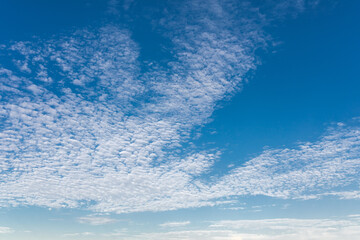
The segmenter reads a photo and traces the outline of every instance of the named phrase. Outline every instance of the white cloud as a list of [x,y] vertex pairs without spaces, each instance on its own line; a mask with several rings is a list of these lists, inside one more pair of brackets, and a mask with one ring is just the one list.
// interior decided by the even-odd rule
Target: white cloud
[[174,231],[163,233],[164,232],[155,233],[151,233],[141,234],[134,236],[130,236],[125,239],[134,240],[140,239],[143,240],[179,240],[183,239],[190,240],[242,240],[242,238],[233,231],[229,230],[189,230],[187,231]]
[[220,221],[214,222],[210,225],[201,229],[176,231],[147,233],[125,237],[124,239],[134,240],[139,239],[173,240],[177,239],[198,240],[274,240],[286,240],[290,239],[295,240],[325,240],[340,239],[349,240],[356,239],[360,233],[360,219],[357,215],[333,219],[295,219],[289,218],[271,219],[249,220],[236,220]]
[[[300,145],[298,149],[286,149],[268,150],[244,165],[236,167],[228,174],[209,183],[200,177],[211,172],[214,161],[220,158],[220,153],[215,151],[192,152],[182,148],[194,128],[207,123],[218,103],[232,95],[240,88],[247,71],[256,68],[255,49],[265,44],[266,38],[262,30],[263,23],[257,11],[245,5],[239,10],[245,16],[237,22],[230,10],[234,6],[224,6],[219,2],[213,1],[210,8],[204,3],[193,1],[175,20],[168,16],[160,21],[166,36],[172,43],[172,59],[166,66],[153,62],[147,66],[140,62],[141,49],[133,39],[130,31],[115,25],[80,30],[36,43],[19,42],[8,47],[7,52],[12,59],[21,58],[13,70],[0,67],[0,88],[1,92],[0,117],[4,123],[0,138],[0,170],[2,177],[0,184],[0,206],[32,205],[55,208],[64,207],[86,208],[102,212],[118,212],[161,211],[192,207],[211,206],[229,202],[225,197],[261,194],[274,197],[295,198],[324,193],[356,182],[359,164],[359,128],[342,126],[316,142]],[[80,221],[107,221],[100,217],[84,218]],[[19,63],[31,70],[17,71]],[[188,18],[188,13],[198,17]]]
[[77,31],[71,35],[49,40],[42,45],[27,42],[11,45],[11,51],[22,54],[32,74],[3,70],[3,83],[11,93],[6,95],[1,107],[1,113],[6,122],[6,127],[2,134],[1,142],[3,159],[1,169],[4,177],[0,192],[0,204],[5,206],[24,204],[52,207],[88,207],[97,211],[127,212],[132,211],[154,211],[210,205],[215,204],[207,199],[202,200],[197,196],[200,189],[206,187],[198,178],[208,172],[214,160],[219,157],[219,152],[180,153],[176,152],[189,135],[194,127],[206,123],[217,102],[238,89],[244,74],[250,69],[254,68],[253,41],[236,37],[228,30],[217,27],[213,24],[212,28],[195,26],[173,31],[174,61],[169,63],[169,68],[160,67],[155,62],[146,73],[141,73],[141,65],[138,61],[139,49],[128,31],[115,26],[108,26],[92,31],[87,30]]
[[119,13],[118,9],[117,9],[119,6],[119,0],[109,0],[108,3],[108,7],[107,12],[110,14],[118,15]]
[[272,239],[276,240],[295,239],[293,240],[302,239],[315,239],[319,240],[326,239],[353,239],[360,234],[360,230],[359,219],[353,216],[347,216],[349,217],[334,219],[287,219],[289,218],[280,219],[244,220],[232,221],[220,221],[211,225],[210,228],[230,229],[234,230],[242,235],[246,234],[246,239],[265,239],[263,240]]
[[88,216],[84,217],[80,217],[78,218],[78,222],[83,224],[98,225],[103,225],[113,223],[114,223],[118,220],[112,218],[100,216]]
[[63,234],[63,237],[83,237],[90,236],[94,236],[95,234],[91,232],[82,232],[80,233],[73,233]]
[[0,227],[0,234],[7,234],[15,232],[14,231],[14,230],[8,227]]
[[284,198],[304,198],[314,196],[314,194],[328,193],[327,189],[343,188],[345,186],[355,186],[355,190],[358,189],[358,176],[360,168],[360,129],[357,127],[342,127],[331,130],[317,142],[300,144],[297,148],[268,150],[247,162],[244,166],[236,168],[223,178],[215,187],[214,192],[226,192],[230,195],[244,195],[248,194],[253,195],[263,195]]
[[181,227],[186,226],[190,224],[190,221],[184,221],[182,222],[168,222],[160,224],[159,226],[164,228]]
[[360,199],[360,191],[356,190],[351,190],[353,191],[346,191],[332,192],[320,194],[318,196],[314,196],[314,197],[327,196],[337,196],[341,198],[339,199]]

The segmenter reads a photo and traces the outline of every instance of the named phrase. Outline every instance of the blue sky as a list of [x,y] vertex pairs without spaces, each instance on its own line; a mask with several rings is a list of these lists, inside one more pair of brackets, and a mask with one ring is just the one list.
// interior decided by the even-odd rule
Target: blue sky
[[0,9],[0,135],[0,239],[12,240],[81,239],[190,239],[278,240],[285,239],[354,239],[360,235],[359,179],[360,157],[359,55],[359,4],[355,1],[290,0],[272,1],[130,1],[25,1],[2,1]]

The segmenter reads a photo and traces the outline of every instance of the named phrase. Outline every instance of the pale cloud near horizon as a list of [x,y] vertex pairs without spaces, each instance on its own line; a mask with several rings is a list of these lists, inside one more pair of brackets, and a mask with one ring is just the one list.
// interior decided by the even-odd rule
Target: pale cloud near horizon
[[172,240],[178,239],[199,240],[253,240],[300,240],[304,239],[309,240],[334,240],[338,239],[351,240],[355,239],[360,233],[360,220],[359,215],[351,215],[345,217],[333,219],[306,219],[286,218],[250,220],[228,220],[216,221],[205,227],[200,230],[194,229],[188,230],[161,232],[155,232],[145,233],[133,236],[127,236],[122,239],[132,240],[140,239]]
[[7,234],[12,233],[15,231],[11,228],[7,227],[0,227],[0,234]]
[[91,215],[89,216],[81,217],[77,218],[77,220],[79,223],[86,224],[95,225],[93,226],[109,224],[117,222],[117,220],[109,217],[99,216],[91,216]]
[[91,232],[83,232],[79,233],[71,233],[63,234],[63,237],[67,238],[70,237],[68,238],[79,237],[84,237],[95,236],[95,234]]
[[192,222],[188,221],[184,221],[182,222],[166,222],[159,225],[161,227],[166,228],[181,227],[189,225]]
[[[0,169],[3,179],[0,183],[0,206],[32,205],[46,207],[85,208],[100,212],[129,212],[174,210],[184,208],[219,205],[231,202],[231,197],[251,195],[262,195],[280,198],[304,198],[330,193],[337,196],[337,188],[355,184],[358,190],[360,131],[358,126],[340,126],[326,133],[317,141],[299,144],[297,148],[288,148],[267,150],[209,183],[201,177],[210,175],[215,161],[221,159],[221,152],[216,150],[198,151],[182,149],[183,144],[189,141],[193,129],[207,123],[219,102],[230,97],[240,89],[246,74],[257,67],[255,49],[265,46],[266,38],[261,25],[250,17],[241,20],[243,24],[235,35],[231,30],[232,17],[225,9],[219,9],[215,3],[217,12],[199,3],[191,9],[202,15],[184,27],[175,24],[187,20],[186,15],[174,20],[170,18],[162,21],[162,25],[173,45],[172,53],[174,59],[165,66],[154,62],[147,64],[140,62],[141,48],[133,39],[130,30],[116,25],[108,25],[94,29],[84,29],[39,42],[18,42],[4,48],[17,68],[0,67],[0,90],[4,93],[1,97],[0,116],[4,121],[4,129],[1,133],[1,156]],[[112,219],[94,216],[78,218],[82,222],[95,225]],[[212,20],[205,14],[216,14],[221,21]]]

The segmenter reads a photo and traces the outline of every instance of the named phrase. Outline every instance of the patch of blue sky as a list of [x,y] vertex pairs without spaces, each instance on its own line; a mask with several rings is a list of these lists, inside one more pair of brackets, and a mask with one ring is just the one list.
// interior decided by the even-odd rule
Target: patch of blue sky
[[233,97],[231,101],[224,103],[224,107],[214,112],[212,117],[213,121],[202,130],[203,137],[199,140],[201,144],[210,144],[230,150],[224,152],[225,158],[232,162],[242,162],[262,152],[264,147],[277,148],[286,147],[295,147],[299,142],[308,141],[316,141],[330,126],[343,122],[351,124],[353,117],[357,117],[360,112],[358,102],[360,101],[358,91],[360,87],[356,72],[359,67],[357,56],[359,49],[358,43],[360,36],[359,30],[351,27],[356,20],[355,14],[357,2],[352,7],[342,3],[337,3],[336,10],[328,5],[322,5],[322,8],[303,13],[301,17],[294,20],[282,22],[280,28],[271,28],[273,40],[281,43],[273,48],[274,54],[262,53],[262,63],[239,94]]

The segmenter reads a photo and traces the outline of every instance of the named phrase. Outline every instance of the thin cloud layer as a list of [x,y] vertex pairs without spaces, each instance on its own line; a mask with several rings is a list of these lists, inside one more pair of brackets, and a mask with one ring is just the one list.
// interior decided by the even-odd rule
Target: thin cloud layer
[[87,216],[83,217],[79,217],[78,219],[78,222],[84,224],[88,224],[96,226],[97,225],[103,225],[112,223],[116,222],[116,219],[111,218],[102,216]]
[[14,230],[8,227],[0,227],[0,234],[7,234],[15,232],[14,231]]
[[311,240],[326,239],[339,239],[350,240],[355,239],[360,234],[359,215],[354,215],[333,219],[304,219],[284,218],[272,219],[250,220],[230,220],[214,222],[200,230],[196,229],[176,231],[158,232],[151,232],[135,235],[129,235],[125,231],[121,239],[128,239],[132,240],[141,239],[176,240],[174,239],[203,240],[209,239],[213,240],[283,240],[292,239],[296,240],[307,239]]
[[214,2],[209,6],[201,2],[190,2],[176,19],[170,14],[159,20],[159,26],[167,31],[163,37],[170,40],[172,59],[165,65],[154,61],[146,64],[140,61],[141,45],[134,41],[130,30],[122,26],[111,24],[98,28],[88,28],[37,42],[17,42],[1,48],[7,59],[0,68],[0,88],[2,92],[0,110],[1,125],[0,206],[33,205],[47,207],[85,208],[101,212],[118,212],[161,211],[192,207],[211,206],[229,202],[228,198],[247,195],[264,195],[283,198],[298,198],[333,191],[337,188],[357,183],[360,136],[358,127],[340,127],[327,134],[317,142],[300,145],[298,149],[268,150],[222,177],[208,182],[201,177],[211,175],[213,163],[221,157],[221,153],[214,150],[195,152],[182,149],[194,128],[206,124],[220,101],[228,98],[240,89],[246,74],[256,67],[255,49],[266,45],[267,38],[262,29],[264,21],[258,10],[245,3],[236,11],[245,15],[237,23],[230,9],[234,9],[235,4]]
[[159,226],[165,228],[183,227],[188,225],[192,222],[188,221],[184,221],[182,222],[168,222],[160,224]]

